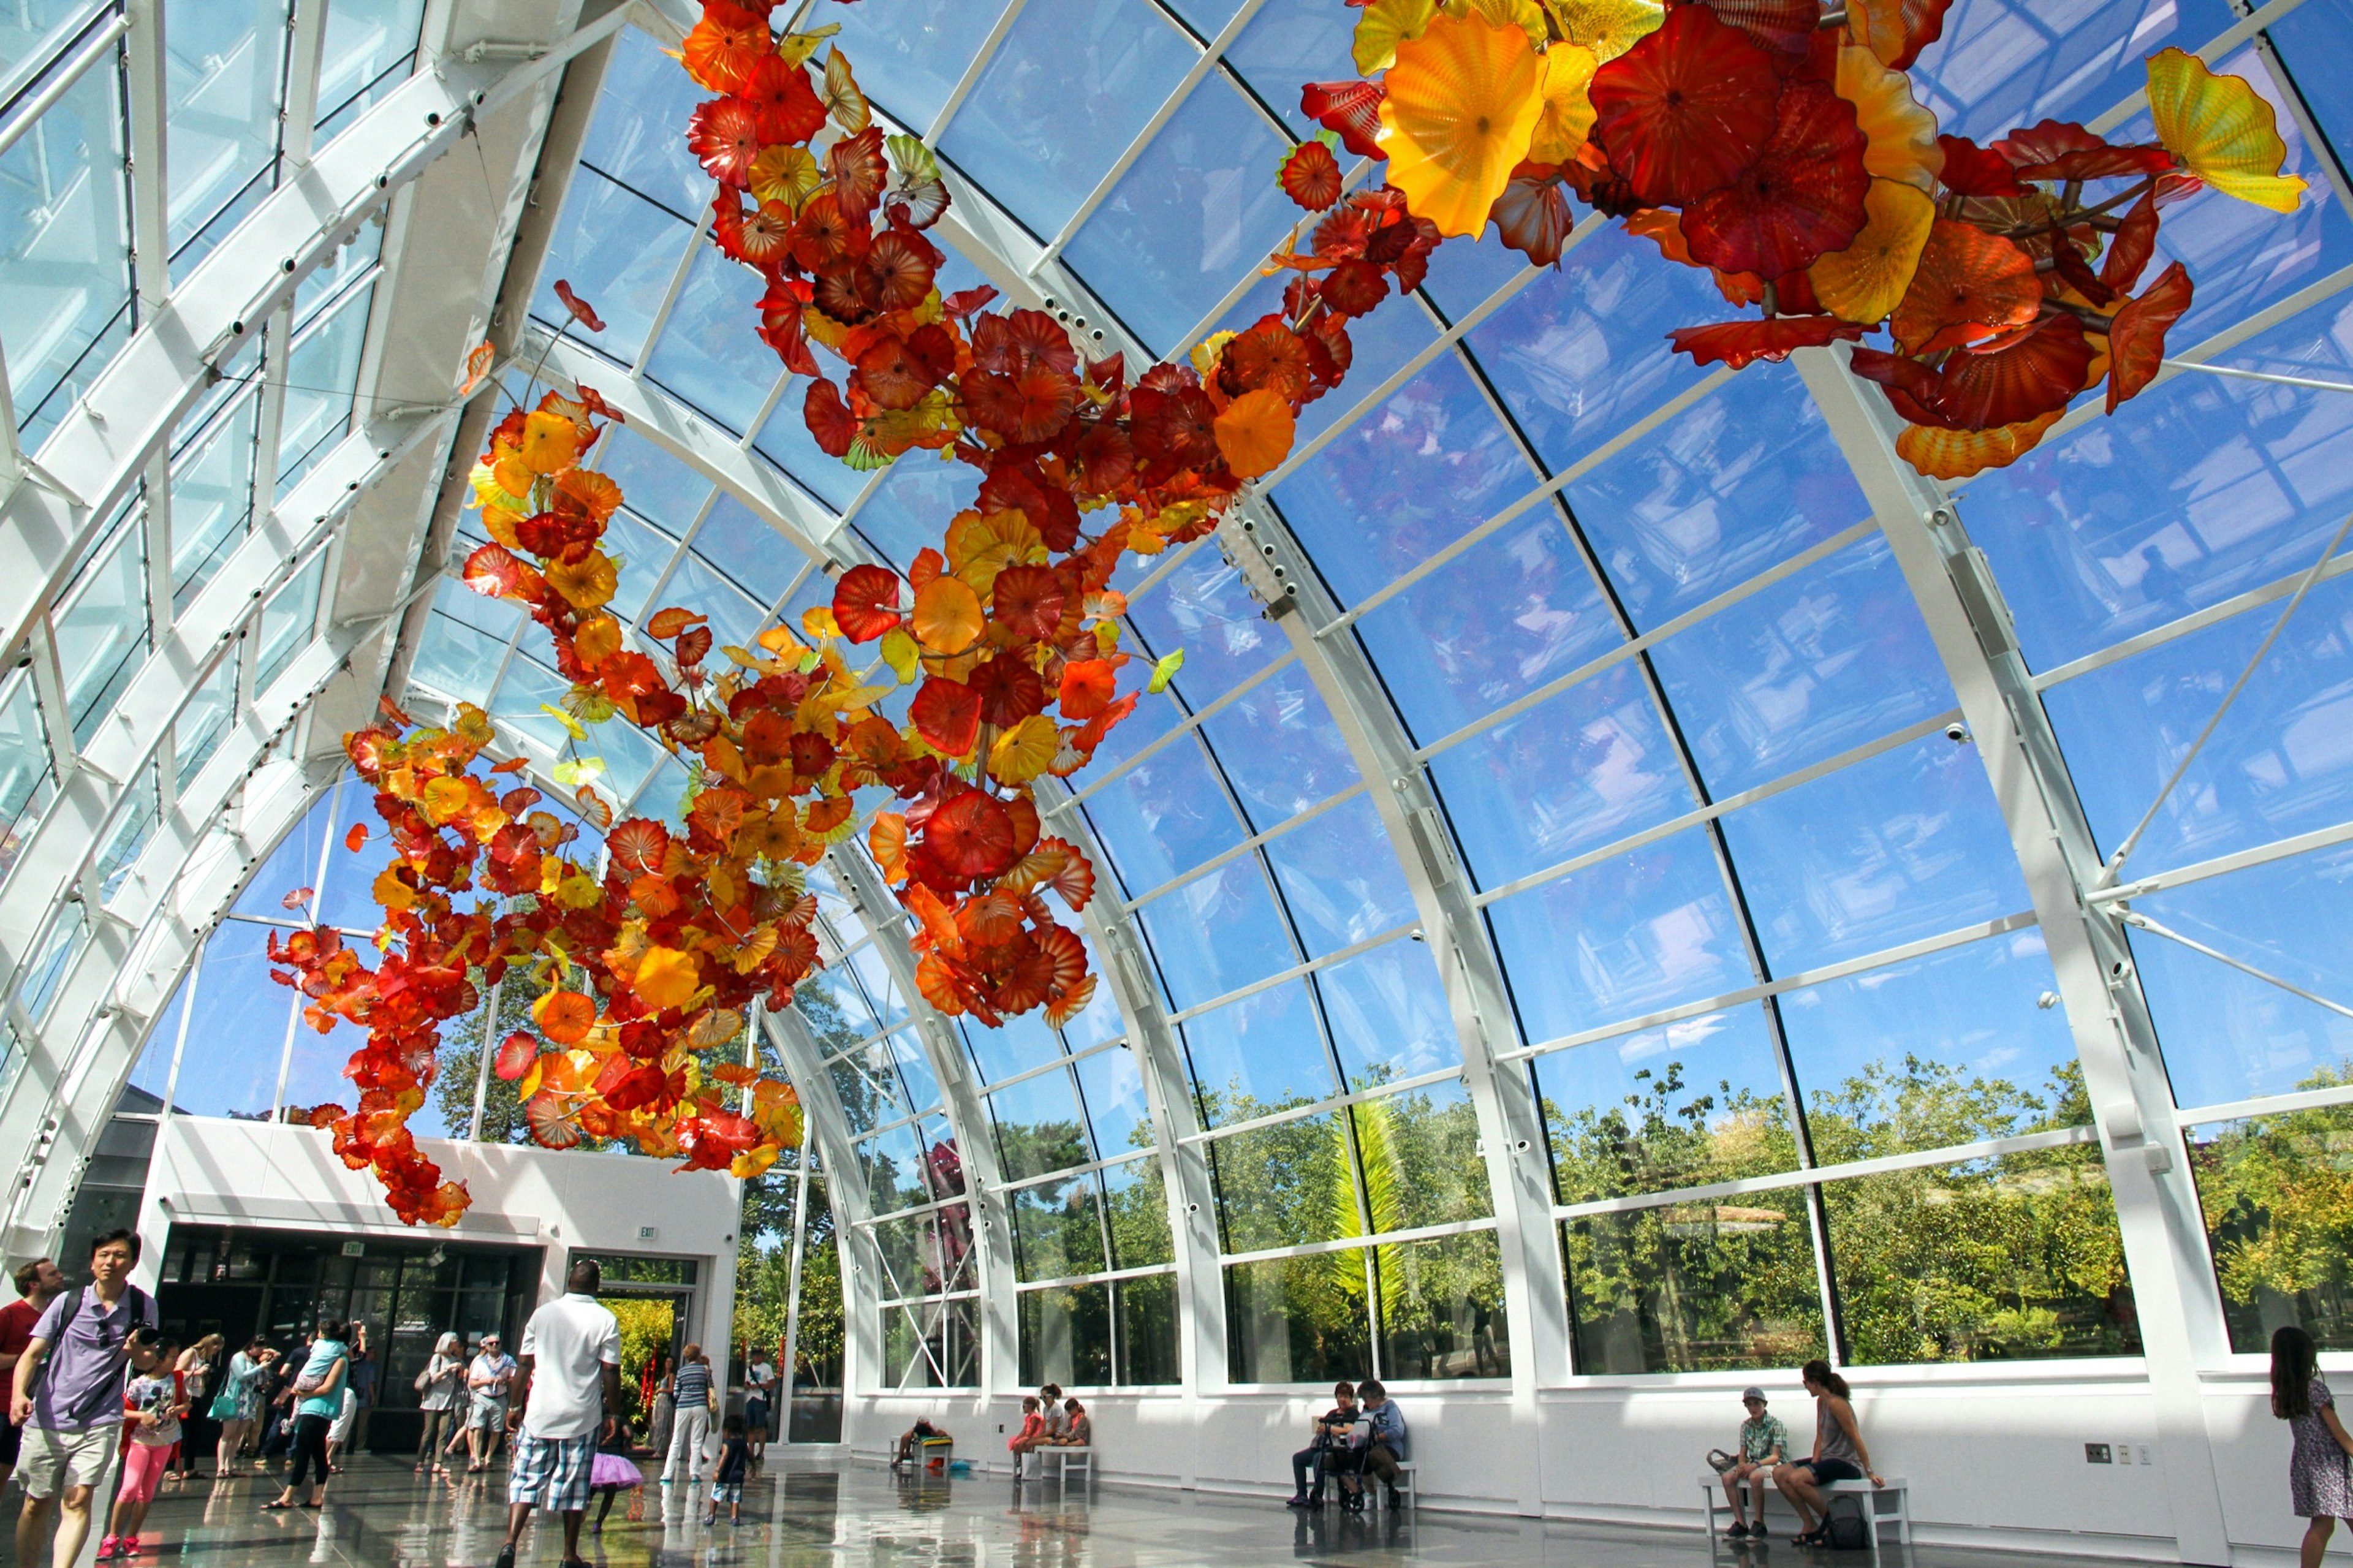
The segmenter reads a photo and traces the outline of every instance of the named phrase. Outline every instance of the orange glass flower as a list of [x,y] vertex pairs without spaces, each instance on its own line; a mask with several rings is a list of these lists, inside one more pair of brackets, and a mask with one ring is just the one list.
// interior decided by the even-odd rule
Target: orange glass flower
[[1525,158],[1542,104],[1545,68],[1523,29],[1495,26],[1476,16],[1439,16],[1416,37],[1400,43],[1387,79],[1379,143],[1389,158],[1388,182],[1404,194],[1412,214],[1433,222],[1442,235],[1478,235],[1515,166]]

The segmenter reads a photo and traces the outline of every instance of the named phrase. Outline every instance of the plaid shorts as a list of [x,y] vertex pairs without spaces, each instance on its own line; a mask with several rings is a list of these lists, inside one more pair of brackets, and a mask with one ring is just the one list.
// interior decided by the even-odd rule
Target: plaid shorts
[[591,1492],[591,1473],[596,1440],[595,1432],[570,1438],[538,1437],[525,1430],[516,1434],[511,1462],[509,1504],[532,1504],[546,1510],[568,1512],[585,1510]]

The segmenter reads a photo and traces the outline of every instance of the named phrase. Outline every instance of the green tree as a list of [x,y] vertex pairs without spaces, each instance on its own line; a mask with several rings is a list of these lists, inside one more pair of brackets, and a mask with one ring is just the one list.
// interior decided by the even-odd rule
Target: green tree
[[[2284,1323],[2301,1323],[2327,1349],[2353,1346],[2353,1106],[2338,1105],[2298,1110],[2192,1131],[2191,1158],[2233,1348],[2246,1353],[2264,1351],[2271,1331]],[[2318,1069],[2296,1085],[2306,1091],[2353,1084],[2353,1061]]]

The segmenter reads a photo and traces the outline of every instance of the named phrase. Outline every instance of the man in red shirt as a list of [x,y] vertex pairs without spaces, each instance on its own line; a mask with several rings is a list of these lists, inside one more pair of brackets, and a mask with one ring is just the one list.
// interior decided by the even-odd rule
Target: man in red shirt
[[[20,1299],[0,1309],[0,1373],[13,1376],[14,1368],[31,1341],[33,1330],[47,1304],[67,1288],[68,1281],[51,1259],[42,1258],[16,1269],[13,1279]],[[0,1486],[4,1486],[13,1471],[18,1457],[22,1429],[12,1423],[0,1420]]]

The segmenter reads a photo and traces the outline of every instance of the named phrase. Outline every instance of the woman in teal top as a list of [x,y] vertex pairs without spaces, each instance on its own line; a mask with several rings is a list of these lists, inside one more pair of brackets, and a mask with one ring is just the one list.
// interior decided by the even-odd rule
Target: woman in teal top
[[306,1363],[297,1379],[298,1400],[292,1446],[293,1464],[285,1488],[279,1499],[264,1507],[269,1511],[292,1508],[308,1470],[316,1466],[311,1496],[303,1506],[315,1509],[322,1506],[329,1472],[326,1447],[328,1429],[341,1410],[350,1363],[343,1322],[323,1319],[316,1329]]

